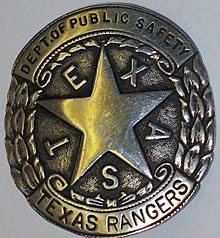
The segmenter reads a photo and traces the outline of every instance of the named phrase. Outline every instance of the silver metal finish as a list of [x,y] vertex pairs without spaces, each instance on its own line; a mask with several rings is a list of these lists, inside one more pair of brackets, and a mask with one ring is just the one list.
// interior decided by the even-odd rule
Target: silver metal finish
[[5,121],[6,137],[5,141],[8,159],[14,181],[32,206],[46,219],[70,231],[87,236],[98,237],[120,237],[150,229],[166,221],[182,209],[198,191],[202,180],[206,175],[213,159],[213,150],[215,142],[215,115],[213,99],[207,72],[197,48],[188,36],[172,22],[156,13],[133,5],[111,4],[85,8],[68,14],[56,20],[36,35],[19,56],[14,65],[12,82],[9,90]]

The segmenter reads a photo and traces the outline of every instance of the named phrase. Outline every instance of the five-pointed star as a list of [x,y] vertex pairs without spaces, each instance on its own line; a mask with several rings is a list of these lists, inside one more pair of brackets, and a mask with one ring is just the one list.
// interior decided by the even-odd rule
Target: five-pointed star
[[79,129],[83,134],[80,148],[73,172],[71,184],[73,184],[82,176],[108,151],[116,155],[130,166],[145,175],[152,180],[152,175],[149,168],[143,153],[138,142],[133,128],[135,124],[148,114],[170,95],[173,91],[163,91],[147,92],[127,94],[121,94],[116,83],[113,71],[103,46],[100,55],[95,78],[93,91],[91,96],[87,98],[59,99],[43,100],[37,102],[43,107],[72,126]]

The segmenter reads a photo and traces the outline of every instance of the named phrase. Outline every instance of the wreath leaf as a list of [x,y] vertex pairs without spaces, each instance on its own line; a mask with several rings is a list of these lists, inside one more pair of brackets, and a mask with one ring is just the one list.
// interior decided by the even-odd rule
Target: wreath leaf
[[179,99],[182,104],[182,115],[184,119],[187,123],[189,123],[191,119],[190,113],[188,109],[188,105],[183,99]]
[[183,159],[185,151],[184,147],[180,142],[178,148],[175,159],[175,164],[178,168],[182,168],[183,166]]
[[27,140],[27,145],[29,149],[30,153],[32,156],[36,155],[36,146],[34,140],[34,136],[32,133],[32,136],[31,134]]
[[143,45],[139,47],[136,49],[136,52],[141,53],[143,53],[149,56],[156,55],[157,53],[157,51],[156,51],[152,48],[148,46],[143,46]]
[[38,99],[42,91],[43,90],[39,90],[35,92],[30,96],[28,108],[31,109],[32,109],[36,106],[37,102]]
[[204,128],[199,117],[197,117],[192,129],[191,134],[191,143],[193,144],[195,143],[199,143],[204,144],[205,142],[205,133]]
[[181,97],[185,97],[185,93],[183,89],[183,83],[182,85],[181,79],[174,77],[170,77],[170,80],[173,82],[177,92]]
[[200,88],[200,86],[198,76],[186,66],[185,65],[184,72],[184,83],[186,88],[188,92],[189,93],[191,89],[195,89],[197,92]]
[[23,193],[26,196],[30,196],[32,192],[31,190],[24,181],[20,171],[17,169],[13,167],[11,169],[11,174],[16,185]]
[[207,70],[206,69],[204,65],[200,55],[198,54],[197,54],[194,59],[193,64],[193,68],[194,70],[198,75],[203,86],[206,87],[208,84],[209,83]]
[[24,161],[22,168],[22,176],[24,180],[31,189],[36,189],[38,187],[39,181],[32,166],[27,162],[29,161]]
[[34,128],[34,124],[35,120],[36,110],[32,111],[27,117],[26,122],[26,136],[28,136],[33,133]]
[[139,47],[140,43],[141,42],[131,39],[127,40],[126,40],[120,44],[121,49],[123,47],[129,47],[137,49]]
[[18,86],[18,83],[16,79],[14,78],[16,77],[12,77],[12,79],[8,94],[8,105],[11,107],[13,107],[15,100],[16,90]]
[[110,37],[105,45],[108,46],[110,44],[121,44],[124,40],[124,38],[120,37],[113,36],[111,37]]
[[198,144],[194,146],[187,152],[184,163],[184,168],[185,174],[186,172],[189,176],[193,174],[199,163],[200,157],[199,158],[200,149],[200,145]]
[[200,162],[200,167],[198,172],[195,177],[196,181],[199,182],[207,175],[209,169],[213,159],[213,153],[212,153],[210,154],[209,154],[203,157]]
[[204,117],[204,106],[202,101],[200,97],[194,90],[195,89],[192,89],[190,95],[190,109],[193,117],[195,117],[197,115],[201,117],[202,120]]
[[27,83],[23,82],[25,83],[21,83],[23,84],[20,86],[16,96],[16,105],[17,107],[21,107],[25,109],[27,106],[29,97],[28,94],[28,88]]
[[214,116],[214,109],[213,104],[214,106],[214,101],[212,95],[212,93],[210,87],[207,87],[204,93],[203,98],[205,106],[206,116],[207,114],[208,118],[210,118]]
[[13,117],[13,110],[9,107],[7,107],[6,112],[5,119],[4,124],[5,122],[5,126],[6,136],[9,138],[13,138],[14,136],[12,121]]
[[[87,41],[87,43],[86,41],[84,45],[88,47],[95,47],[100,48],[100,47],[96,40],[91,39]],[[84,48],[85,48],[85,47],[84,46]]]
[[182,125],[180,135],[180,137],[184,144],[187,145],[189,136],[189,130],[187,126],[186,122],[181,121],[183,122],[181,122]]
[[10,140],[6,139],[5,140],[5,144],[6,150],[8,161],[10,166],[15,167],[17,167],[17,163],[15,159],[14,150],[14,146],[11,142]]
[[70,49],[69,52],[74,53],[80,50],[84,50],[87,49],[83,46],[78,44],[78,45],[75,46]]
[[214,146],[215,142],[215,122],[213,118],[207,125],[206,130],[207,136],[207,140],[205,145],[208,152],[212,152],[211,151]]
[[29,160],[29,157],[27,147],[23,139],[20,135],[17,135],[14,142],[15,146],[15,154],[16,160],[19,165],[22,165],[25,160]]
[[13,126],[14,128],[16,133],[22,135],[22,136],[24,135],[25,121],[25,114],[23,109],[21,107],[15,114],[13,118]]
[[69,57],[72,55],[68,52],[61,52],[58,56],[56,60],[58,61],[62,61],[68,57]]
[[183,81],[184,79],[184,85],[188,93],[190,92],[190,76],[191,76],[190,72],[191,72],[188,67],[184,67],[184,76]]
[[147,186],[144,187],[137,192],[137,195],[141,196],[145,196],[149,194],[153,189],[153,185],[151,181],[149,181],[147,185]]
[[45,179],[45,175],[43,166],[41,165],[38,157],[36,157],[34,161],[34,166],[35,170],[37,173],[40,181],[44,180]]

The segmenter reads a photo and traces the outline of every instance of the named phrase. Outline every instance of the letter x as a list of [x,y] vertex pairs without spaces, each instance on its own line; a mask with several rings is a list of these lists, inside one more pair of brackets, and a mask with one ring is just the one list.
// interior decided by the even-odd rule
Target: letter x
[[136,78],[137,74],[148,68],[148,66],[144,65],[143,65],[139,67],[137,67],[137,60],[136,60],[132,58],[131,65],[131,71],[120,78],[123,80],[129,79],[130,77],[130,83],[133,87],[137,87],[137,81],[136,83],[137,79]]

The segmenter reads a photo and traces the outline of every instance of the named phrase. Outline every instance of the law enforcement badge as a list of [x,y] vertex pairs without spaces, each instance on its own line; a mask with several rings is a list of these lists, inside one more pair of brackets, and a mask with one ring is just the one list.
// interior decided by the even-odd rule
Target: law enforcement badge
[[181,29],[168,19],[150,10],[132,5],[110,4],[85,8],[60,17],[40,31],[27,45],[18,57],[13,68],[11,85],[9,90],[5,121],[6,138],[5,143],[12,176],[17,186],[25,196],[30,205],[41,215],[49,221],[65,229],[82,235],[96,237],[120,237],[150,229],[168,220],[183,208],[199,190],[200,183],[207,173],[213,158],[213,149],[215,141],[215,116],[213,99],[207,72],[197,48],[190,38]]

